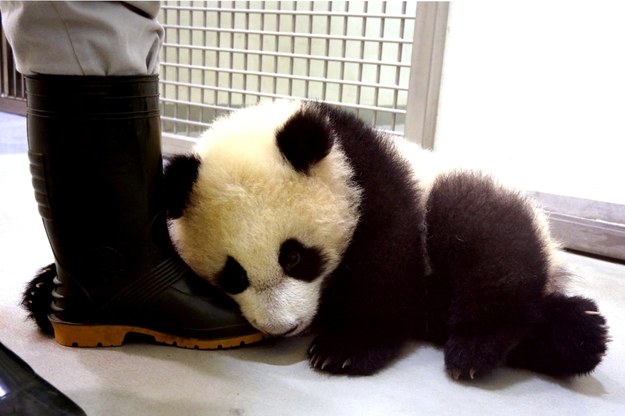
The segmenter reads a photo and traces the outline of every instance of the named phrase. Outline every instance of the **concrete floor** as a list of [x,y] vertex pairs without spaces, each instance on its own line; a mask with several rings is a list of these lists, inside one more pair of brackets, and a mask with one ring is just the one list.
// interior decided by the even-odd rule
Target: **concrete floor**
[[610,345],[608,355],[592,375],[567,381],[558,381],[523,371],[500,369],[489,377],[473,383],[455,383],[444,372],[442,351],[429,345],[416,342],[406,347],[403,356],[388,369],[373,377],[333,377],[311,371],[305,359],[309,337],[273,341],[260,346],[226,351],[194,351],[154,345],[132,344],[117,348],[78,349],[59,346],[50,338],[40,335],[18,304],[23,286],[38,268],[50,262],[52,257],[37,211],[31,188],[25,140],[25,120],[20,117],[0,114],[0,313],[0,340],[24,359],[42,376],[73,399],[90,415],[405,415],[426,414],[449,415],[625,415],[625,266],[569,254],[564,254],[578,278],[572,283],[572,292],[595,298],[608,321],[614,341]]

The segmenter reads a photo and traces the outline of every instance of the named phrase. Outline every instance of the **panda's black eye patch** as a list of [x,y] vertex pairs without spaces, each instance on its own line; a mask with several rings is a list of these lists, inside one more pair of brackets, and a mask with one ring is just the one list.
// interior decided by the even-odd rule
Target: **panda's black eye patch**
[[219,274],[217,278],[218,285],[226,292],[234,295],[243,292],[249,285],[248,277],[245,269],[232,257],[228,256],[225,266]]
[[313,247],[306,247],[296,239],[288,239],[282,243],[279,254],[279,262],[284,271],[287,275],[296,279],[311,282],[321,274],[326,262],[320,250]]

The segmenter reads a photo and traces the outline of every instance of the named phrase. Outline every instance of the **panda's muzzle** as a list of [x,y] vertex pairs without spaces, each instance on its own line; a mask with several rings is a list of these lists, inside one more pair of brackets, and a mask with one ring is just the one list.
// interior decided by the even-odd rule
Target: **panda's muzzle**
[[267,335],[273,337],[286,337],[296,335],[300,333],[304,329],[301,321],[299,321],[291,327],[285,330],[280,332],[276,332],[268,331],[260,326],[255,321],[251,321],[252,325]]

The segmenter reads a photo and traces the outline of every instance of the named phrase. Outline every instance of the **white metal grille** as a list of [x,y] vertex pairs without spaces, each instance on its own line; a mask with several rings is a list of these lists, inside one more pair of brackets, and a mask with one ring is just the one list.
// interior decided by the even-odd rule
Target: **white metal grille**
[[294,97],[322,100],[352,109],[361,117],[382,129],[403,134],[410,73],[412,47],[417,3],[413,1],[223,1],[219,2],[163,2],[160,19],[166,31],[161,58],[161,94],[164,135],[194,137],[206,128],[216,116],[232,109],[256,103],[263,99]]

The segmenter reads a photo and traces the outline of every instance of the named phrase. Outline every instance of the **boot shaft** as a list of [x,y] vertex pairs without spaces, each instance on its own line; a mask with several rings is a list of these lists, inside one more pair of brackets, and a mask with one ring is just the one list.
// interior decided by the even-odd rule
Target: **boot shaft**
[[158,93],[158,80],[157,76],[99,77],[45,76],[27,77],[29,155],[36,198],[57,265],[61,286],[59,293],[71,291],[75,299],[77,293],[84,293],[84,299],[80,301],[97,305],[110,300],[119,289],[128,285],[128,280],[150,272],[170,248],[161,200],[162,160],[160,146],[160,127]]

